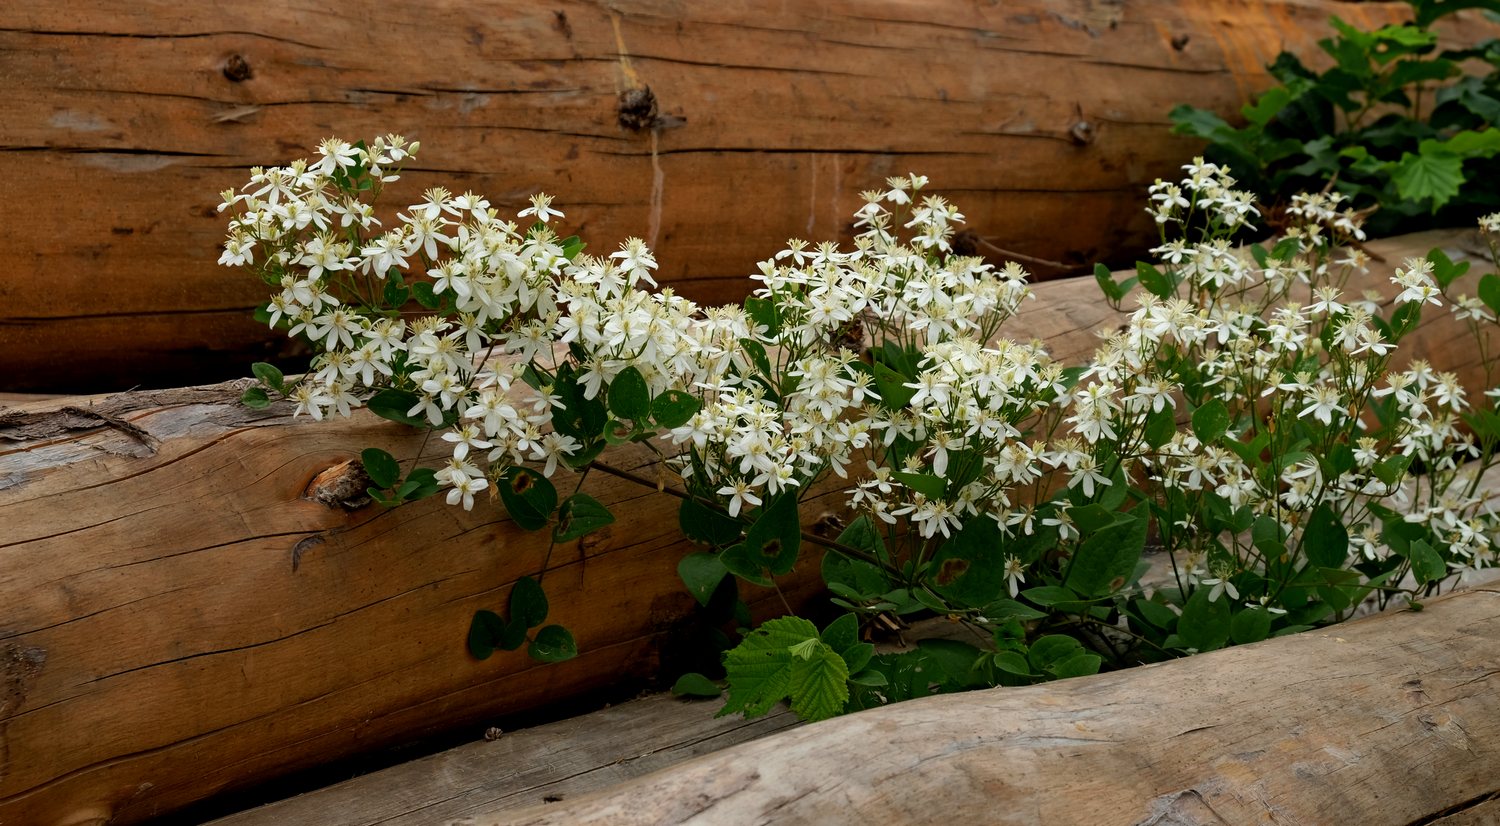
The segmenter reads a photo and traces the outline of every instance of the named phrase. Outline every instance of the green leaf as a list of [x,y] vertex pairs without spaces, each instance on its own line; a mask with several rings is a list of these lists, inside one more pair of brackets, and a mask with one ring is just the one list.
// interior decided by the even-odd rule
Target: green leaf
[[1098,655],[1084,652],[1076,654],[1045,669],[1057,679],[1062,679],[1092,675],[1098,673],[1103,658]]
[[780,326],[776,306],[772,299],[751,296],[744,299],[744,308],[747,314],[754,323],[754,326],[761,326],[766,328],[765,336],[769,339],[774,339],[780,334]]
[[1329,503],[1323,502],[1318,505],[1308,518],[1302,541],[1302,550],[1309,561],[1316,566],[1327,568],[1341,568],[1347,560],[1349,541],[1347,529],[1334,513]]
[[607,399],[610,412],[620,419],[641,420],[649,417],[652,402],[649,387],[642,373],[637,368],[630,366],[621,371],[610,383]]
[[263,409],[268,407],[271,403],[269,398],[264,388],[257,386],[251,386],[245,390],[239,401],[245,406],[252,409]]
[[1172,297],[1175,291],[1175,286],[1170,277],[1160,271],[1150,263],[1137,261],[1136,265],[1137,277],[1142,287],[1152,294],[1164,299]]
[[1102,596],[1116,592],[1128,582],[1143,551],[1147,534],[1149,518],[1128,513],[1115,514],[1112,524],[1088,536],[1077,546],[1065,584],[1072,591],[1087,596]]
[[721,560],[718,554],[701,552],[688,555],[679,562],[677,569],[680,577],[689,591],[701,606],[707,606],[713,594],[729,571]]
[[491,656],[496,648],[495,641],[505,633],[506,622],[492,611],[480,610],[473,615],[467,639],[467,647],[472,656],[480,660],[484,660]]
[[1260,641],[1266,639],[1269,635],[1271,623],[1271,615],[1266,609],[1259,607],[1252,607],[1241,611],[1233,616],[1231,623],[1231,638],[1238,644],[1246,644]]
[[891,476],[911,489],[922,494],[930,499],[942,499],[947,485],[943,479],[935,475],[902,471],[892,471]]
[[818,640],[817,628],[810,622],[800,617],[790,616],[770,620],[748,633],[737,646],[726,653],[724,659],[728,689],[725,706],[716,716],[740,712],[748,718],[762,715],[791,692],[793,659],[790,648],[809,639]]
[[279,369],[270,363],[262,362],[256,362],[251,365],[251,369],[256,378],[270,388],[284,395],[284,375]]
[[656,424],[662,428],[671,429],[683,426],[701,409],[701,401],[695,396],[682,390],[670,389],[658,395],[651,403],[651,415]]
[[515,583],[510,594],[508,608],[511,622],[518,623],[527,628],[539,626],[546,620],[549,610],[548,601],[540,584],[530,577],[522,577]]
[[1214,398],[1199,407],[1192,414],[1192,425],[1194,433],[1205,446],[1212,444],[1225,434],[1230,423],[1230,416],[1227,406],[1222,400]]
[[1438,145],[1430,141],[1423,141],[1418,154],[1404,152],[1400,160],[1390,167],[1391,178],[1402,198],[1415,202],[1431,201],[1433,213],[1458,194],[1465,180],[1462,169],[1463,159],[1450,151],[1430,148]]
[[434,494],[439,490],[435,472],[432,468],[416,468],[408,475],[406,480],[395,492],[395,498],[402,501],[411,501],[425,498]]
[[751,583],[765,587],[771,587],[773,583],[768,576],[764,559],[750,552],[743,542],[724,549],[719,555],[720,560],[729,572]]
[[904,386],[911,380],[884,363],[876,360],[872,368],[874,381],[882,403],[888,410],[899,410],[905,408],[916,394],[916,389]]
[[740,521],[695,500],[684,499],[679,509],[679,528],[687,538],[697,543],[718,547],[724,547],[739,540],[742,532],[742,526]]
[[1161,409],[1148,415],[1145,423],[1144,436],[1149,447],[1156,449],[1169,442],[1176,432],[1175,410],[1169,405],[1164,405]]
[[1066,588],[1058,586],[1041,586],[1022,590],[1020,595],[1038,605],[1048,607],[1067,602],[1075,602],[1079,600],[1078,595]]
[[1122,301],[1125,296],[1125,290],[1114,281],[1112,271],[1102,263],[1096,263],[1094,269],[1095,279],[1101,291],[1113,303],[1117,304]]
[[1004,574],[1005,559],[1001,551],[1003,535],[997,523],[987,516],[982,515],[969,519],[953,537],[943,543],[933,557],[927,573],[927,580],[931,588],[949,602],[968,607],[984,606],[999,597],[1005,586]]
[[1291,90],[1284,86],[1277,86],[1266,91],[1252,104],[1248,104],[1242,107],[1241,112],[1248,121],[1262,127],[1267,125],[1295,99]]
[[395,309],[399,309],[405,306],[411,296],[411,291],[403,285],[399,279],[387,279],[382,294],[385,306]]
[[1455,263],[1449,257],[1441,248],[1434,248],[1425,256],[1433,265],[1433,272],[1434,278],[1439,287],[1445,289],[1470,270],[1470,262],[1466,261]]
[[497,486],[502,501],[515,523],[526,530],[537,530],[545,527],[558,502],[556,489],[547,478],[535,470],[519,466],[511,466],[506,472]]
[[581,537],[598,530],[614,522],[615,518],[608,508],[596,499],[582,492],[574,494],[562,502],[558,512],[558,521],[553,534],[554,540],[558,542],[567,542]]
[[789,691],[792,710],[803,720],[813,722],[834,717],[842,712],[849,698],[848,680],[849,672],[845,661],[836,653],[819,643],[812,656],[804,660],[793,660]]
[[1082,644],[1074,637],[1058,634],[1041,636],[1031,644],[1027,656],[1030,664],[1035,671],[1043,671],[1057,663],[1063,662],[1083,652]]
[[1479,282],[1477,291],[1479,297],[1492,312],[1500,313],[1500,275],[1490,273],[1482,276]]
[[528,654],[532,659],[540,662],[553,663],[565,661],[576,657],[578,652],[576,642],[572,634],[563,626],[552,624],[540,629],[528,648]]
[[1407,556],[1410,561],[1412,573],[1417,580],[1418,584],[1423,585],[1443,579],[1447,574],[1447,568],[1442,558],[1434,548],[1424,539],[1418,539],[1411,542]]
[[800,551],[801,531],[796,494],[795,490],[781,493],[767,506],[763,508],[754,522],[747,531],[743,545],[751,559],[757,560],[774,575],[782,575],[792,570]]
[[399,464],[388,452],[375,448],[367,448],[361,452],[361,461],[366,473],[379,489],[392,489],[401,479]]
[[720,697],[722,689],[714,682],[701,674],[694,672],[690,672],[682,675],[675,681],[671,689],[671,693],[676,696],[714,698]]
[[820,635],[820,639],[834,651],[843,651],[858,644],[859,623],[856,615],[852,613],[845,613],[827,625]]
[[1211,589],[1199,586],[1186,604],[1177,625],[1177,634],[1184,646],[1203,652],[1221,648],[1228,641],[1231,631],[1230,602],[1226,595],[1222,595],[1217,601],[1210,602],[1208,598]]
[[367,401],[366,405],[372,413],[385,419],[424,429],[431,427],[430,423],[425,417],[408,415],[408,411],[417,405],[419,398],[415,393],[394,388],[386,388],[379,391]]
[[436,294],[432,283],[425,281],[416,281],[410,287],[412,295],[422,307],[430,310],[437,309],[442,303],[442,298]]
[[1465,130],[1454,134],[1445,141],[1437,142],[1438,147],[1463,158],[1490,158],[1500,151],[1500,128],[1491,127],[1483,131]]

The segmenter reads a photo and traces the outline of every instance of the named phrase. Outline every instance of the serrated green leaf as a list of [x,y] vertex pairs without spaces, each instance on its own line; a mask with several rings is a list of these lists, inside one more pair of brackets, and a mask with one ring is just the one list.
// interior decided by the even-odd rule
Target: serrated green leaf
[[1404,152],[1400,160],[1390,167],[1391,178],[1402,198],[1415,202],[1430,201],[1434,212],[1458,194],[1465,180],[1462,168],[1463,159],[1454,153],[1425,146],[1431,142],[1424,141],[1419,153]]
[[806,660],[793,660],[790,682],[790,702],[792,710],[803,720],[813,722],[830,718],[841,713],[849,699],[848,679],[849,673],[845,662],[839,655],[818,642],[814,654]]
[[791,616],[769,620],[747,634],[741,642],[724,656],[728,692],[725,705],[716,716],[724,716],[738,711],[748,718],[764,715],[775,704],[788,696],[791,690],[793,658],[790,652],[791,647],[807,640],[819,638],[816,627],[804,618]]

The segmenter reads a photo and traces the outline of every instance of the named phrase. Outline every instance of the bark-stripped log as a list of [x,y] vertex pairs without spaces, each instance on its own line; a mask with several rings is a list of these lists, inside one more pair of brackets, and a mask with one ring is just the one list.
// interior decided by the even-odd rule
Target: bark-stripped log
[[[859,190],[880,186],[886,176],[918,170],[965,209],[979,251],[1000,258],[999,248],[1077,266],[1134,253],[1153,233],[1142,210],[1145,185],[1170,175],[1197,147],[1167,133],[1167,111],[1186,102],[1230,115],[1269,80],[1263,68],[1283,47],[1312,57],[1333,13],[1363,27],[1400,20],[1406,5],[1325,0],[1029,0],[991,4],[962,0],[845,0],[812,4],[587,0],[316,4],[298,0],[227,4],[144,0],[123,6],[100,3],[7,3],[0,7],[0,64],[7,104],[0,145],[1,202],[0,390],[70,392],[194,384],[233,377],[245,362],[283,354],[285,342],[248,318],[263,289],[243,272],[215,266],[225,218],[215,213],[219,191],[243,184],[250,166],[287,163],[331,132],[351,138],[396,131],[424,140],[427,152],[391,197],[399,207],[434,185],[485,193],[504,211],[542,188],[557,195],[570,225],[598,249],[637,234],[658,246],[663,278],[697,301],[737,300],[753,267],[789,237],[846,237]],[[1470,15],[1452,31],[1475,40],[1500,31]]]
[[1114,673],[1019,689],[1007,688],[910,701],[780,733],[664,770],[576,801],[464,819],[474,826],[566,824],[715,824],[912,824],[945,822],[1027,826],[1085,824],[1099,826],[1225,826],[1250,823],[1387,825],[1492,823],[1500,780],[1500,593],[1486,588],[1432,601],[1424,611],[1379,615],[1338,627]]
[[[374,445],[410,461],[421,449],[422,435],[364,414],[332,424],[290,419],[285,408],[253,413],[237,406],[234,386],[218,386],[33,403],[0,414],[0,823],[129,822],[176,808],[233,787],[568,695],[652,667],[653,642],[693,607],[674,570],[687,548],[678,532],[675,500],[598,473],[583,488],[613,508],[620,520],[603,534],[556,548],[546,578],[554,619],[576,631],[583,655],[564,665],[535,667],[519,652],[477,664],[464,653],[463,633],[475,608],[502,606],[511,583],[543,566],[546,536],[519,531],[493,506],[467,513],[432,500],[387,511],[319,503],[316,477]],[[1060,359],[1077,360],[1092,351],[1097,332],[1120,323],[1089,280],[1044,283],[1008,335],[1046,341]],[[1442,368],[1476,373],[1475,356],[1446,313],[1430,313],[1409,346]],[[1388,261],[1351,285],[1390,288],[1389,267],[1438,245],[1462,260],[1470,233],[1424,233],[1369,245]],[[794,599],[811,594],[817,558],[810,550],[786,586]],[[644,452],[606,453],[610,463],[656,478]],[[831,494],[803,511],[810,522],[837,508],[842,498]]]

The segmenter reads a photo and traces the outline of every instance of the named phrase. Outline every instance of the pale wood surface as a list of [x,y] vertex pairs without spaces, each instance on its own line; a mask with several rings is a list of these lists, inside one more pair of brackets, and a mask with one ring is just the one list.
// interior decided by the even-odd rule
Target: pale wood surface
[[[284,406],[258,413],[238,407],[236,384],[25,404],[0,414],[0,668],[0,823],[133,821],[279,774],[541,704],[625,675],[653,672],[655,643],[693,607],[674,570],[686,548],[677,530],[675,500],[596,473],[583,488],[614,509],[621,520],[601,535],[556,548],[546,580],[556,620],[574,629],[584,654],[563,666],[534,667],[519,652],[476,663],[465,654],[462,636],[474,609],[502,607],[511,582],[540,569],[547,545],[540,536],[519,531],[493,506],[466,513],[433,500],[392,510],[329,508],[306,495],[312,478],[370,446],[386,448],[405,463],[418,454],[422,436],[365,414],[337,424],[289,418]],[[1012,336],[1043,338],[1063,358],[1091,351],[1096,331],[1120,323],[1088,281],[1044,283]],[[1473,369],[1473,354],[1444,313],[1430,313],[1414,346],[1440,367]],[[1437,245],[1461,254],[1466,233],[1429,233],[1370,245],[1392,264]],[[794,601],[814,593],[817,557],[810,553],[784,585]],[[609,462],[655,477],[646,452],[616,451]],[[839,510],[836,493],[803,511],[810,523]],[[1385,285],[1389,267],[1376,267],[1362,283]],[[772,594],[753,595],[762,612],[780,605]]]
[[1125,671],[1019,689],[1008,688],[915,700],[806,726],[712,754],[579,799],[465,819],[472,826],[567,824],[739,824],[950,823],[1224,826],[1231,824],[1475,824],[1493,822],[1500,785],[1500,591],[1474,590],[1429,602],[1426,610],[1379,615],[1332,628]]
[[[87,391],[190,384],[234,376],[242,364],[284,354],[288,343],[248,317],[264,288],[242,271],[215,266],[225,218],[215,212],[219,191],[243,184],[250,166],[289,163],[332,132],[352,139],[397,131],[423,140],[427,151],[392,195],[395,206],[416,202],[431,185],[485,193],[504,211],[542,188],[556,195],[569,223],[597,249],[639,235],[657,246],[664,280],[696,300],[738,299],[746,274],[790,237],[846,238],[859,192],[907,171],[922,172],[962,206],[986,256],[1003,249],[1078,266],[1130,254],[1151,236],[1142,191],[1155,177],[1171,177],[1198,145],[1168,133],[1170,108],[1185,102],[1233,116],[1247,97],[1270,82],[1263,67],[1285,47],[1314,61],[1331,13],[1363,28],[1403,18],[1406,5],[1315,0],[1019,0],[864,0],[779,4],[666,0],[436,0],[432,2],[105,2],[0,3],[0,78],[5,79],[7,115],[0,127],[0,227],[1,390]],[[620,93],[650,87],[662,116],[656,127],[632,131],[619,124]],[[1471,15],[1450,29],[1458,39],[1481,39],[1500,30]]]
[[782,709],[752,721],[736,715],[725,718],[713,717],[722,704],[715,700],[683,700],[660,694],[548,725],[506,734],[493,741],[479,741],[316,791],[214,821],[214,826],[280,826],[287,823],[332,826],[426,826],[502,810],[563,801],[799,724],[789,710]]

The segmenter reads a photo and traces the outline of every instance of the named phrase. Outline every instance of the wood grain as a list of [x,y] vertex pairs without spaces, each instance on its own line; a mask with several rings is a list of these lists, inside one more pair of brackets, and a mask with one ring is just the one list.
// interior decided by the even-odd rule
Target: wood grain
[[[610,476],[592,474],[583,487],[621,517],[605,533],[556,548],[546,578],[555,620],[573,629],[584,654],[571,663],[536,668],[519,652],[476,663],[464,651],[463,636],[474,609],[501,607],[512,583],[541,569],[547,542],[515,528],[497,506],[481,505],[469,514],[433,499],[392,510],[331,508],[310,498],[311,480],[368,447],[382,447],[407,463],[422,449],[422,436],[365,414],[330,424],[290,418],[284,406],[257,413],[237,406],[238,384],[28,402],[0,412],[0,665],[0,823],[132,822],[284,773],[535,706],[654,668],[657,646],[694,607],[675,574],[677,561],[690,550],[678,534],[675,500]],[[1069,280],[1038,285],[1038,299],[1007,334],[1047,341],[1060,358],[1081,359],[1121,317],[1098,299],[1092,282]],[[1441,369],[1475,370],[1474,357],[1446,313],[1431,313],[1411,345]],[[1437,245],[1463,259],[1468,233],[1429,233],[1370,244],[1386,261],[1354,285],[1386,289],[1390,266]],[[783,586],[792,602],[812,598],[817,555],[809,551]],[[610,463],[655,479],[649,453],[622,449],[607,454]],[[840,511],[842,497],[831,493],[802,511],[811,524]],[[779,600],[764,591],[753,596],[761,614],[779,609]]]
[[721,719],[713,716],[722,703],[709,700],[690,701],[659,694],[560,722],[506,734],[491,742],[478,741],[313,792],[213,821],[213,826],[278,826],[282,824],[317,824],[323,826],[412,826],[459,821],[467,817],[569,799],[800,724],[787,708],[750,721],[736,715]]
[[[570,225],[597,248],[640,235],[658,247],[662,278],[696,301],[737,300],[746,288],[743,276],[790,237],[846,238],[859,190],[879,186],[886,176],[920,170],[963,207],[983,253],[999,259],[1006,250],[1076,266],[1132,256],[1152,234],[1142,209],[1145,185],[1176,172],[1197,144],[1168,134],[1167,111],[1185,102],[1230,115],[1269,80],[1263,68],[1283,48],[1314,58],[1330,13],[1365,27],[1400,19],[1406,5],[1328,0],[1024,0],[848,0],[811,4],[661,0],[482,0],[196,3],[143,0],[133,3],[10,3],[0,6],[0,77],[6,81],[7,116],[0,126],[0,226],[0,351],[6,353],[0,391],[86,392],[193,384],[240,376],[250,360],[287,357],[287,343],[248,318],[263,289],[253,278],[215,265],[225,222],[215,211],[219,191],[243,184],[250,166],[286,164],[330,133],[353,138],[400,131],[425,142],[425,153],[392,200],[402,206],[433,185],[485,193],[504,210],[543,188],[557,196]],[[646,129],[621,125],[620,95],[650,87],[659,115]],[[1475,40],[1500,29],[1467,16],[1455,36]]]
[[1476,590],[1429,602],[1424,611],[1385,614],[1331,628],[1155,665],[1025,688],[1006,688],[915,700],[806,726],[712,754],[580,799],[467,819],[472,826],[567,824],[912,824],[933,822],[934,812],[953,823],[1226,826],[1230,824],[1477,824],[1493,821],[1500,771],[1500,591]]

